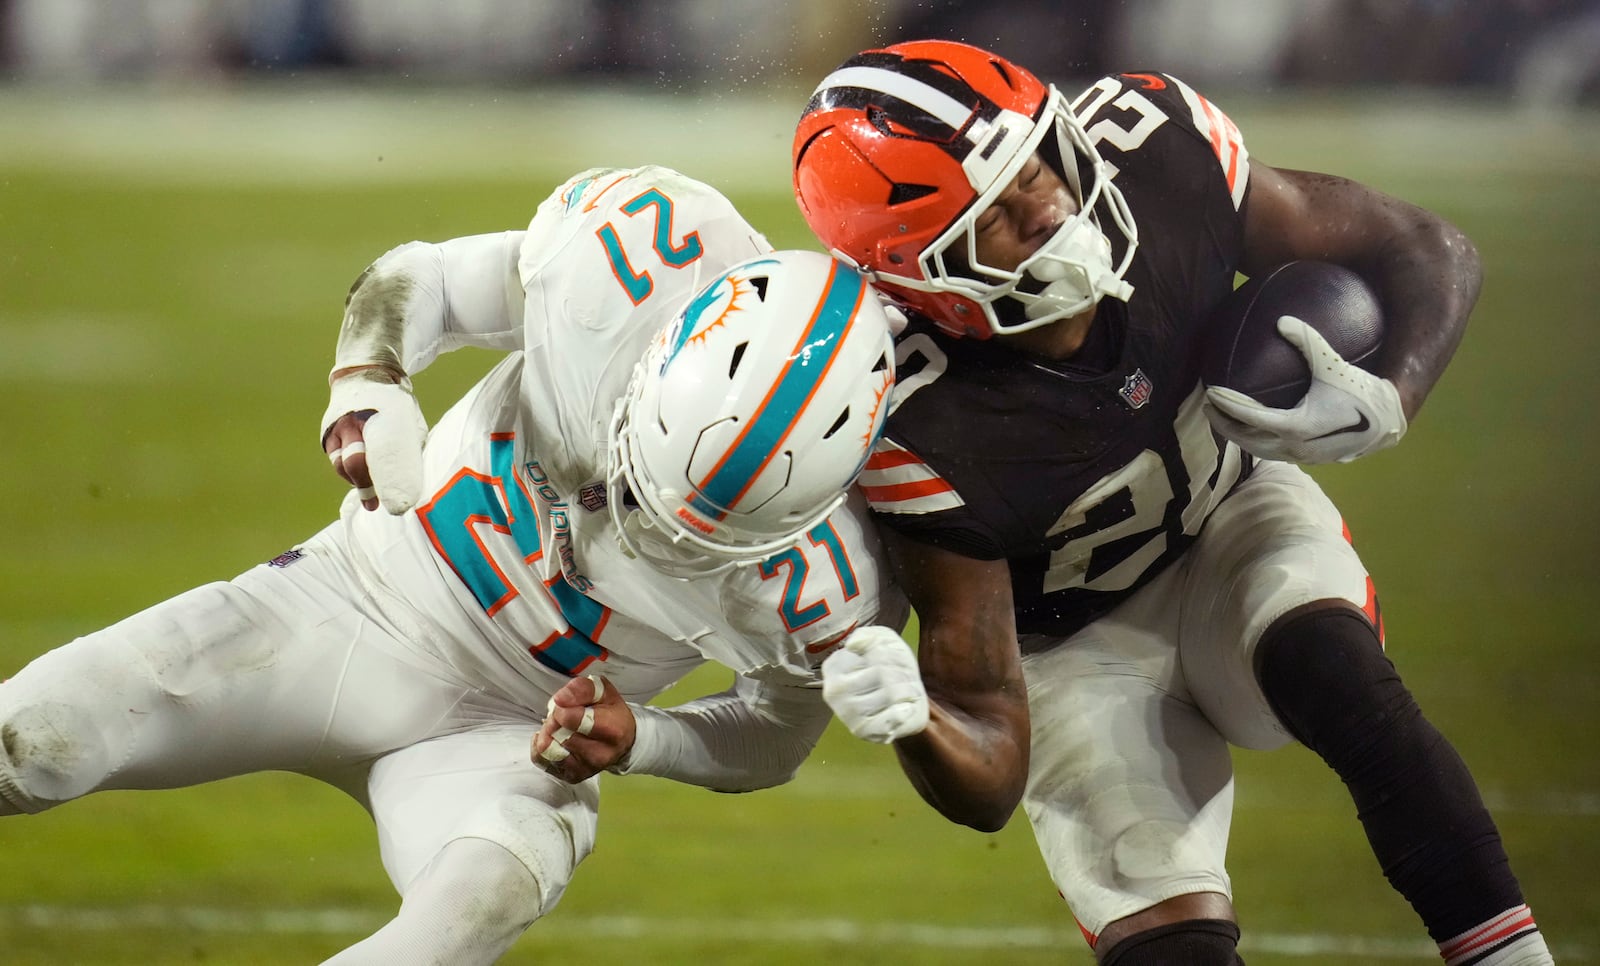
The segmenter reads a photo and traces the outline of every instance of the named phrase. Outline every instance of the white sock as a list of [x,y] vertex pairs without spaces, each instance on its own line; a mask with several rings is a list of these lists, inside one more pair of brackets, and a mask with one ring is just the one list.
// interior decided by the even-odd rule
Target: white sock
[[1446,966],[1552,966],[1554,961],[1529,909],[1525,904],[1509,910],[1440,944],[1439,948]]
[[523,863],[507,850],[485,839],[465,838],[449,842],[409,886],[397,916],[371,936],[326,960],[327,966],[395,966],[399,964],[436,964],[440,966],[492,965],[539,916],[541,887]]

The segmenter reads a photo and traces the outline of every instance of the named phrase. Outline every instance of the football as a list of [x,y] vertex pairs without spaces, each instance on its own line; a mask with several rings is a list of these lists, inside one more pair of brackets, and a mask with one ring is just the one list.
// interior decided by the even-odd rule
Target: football
[[1309,365],[1298,349],[1278,333],[1277,322],[1284,314],[1299,318],[1322,335],[1347,361],[1366,368],[1381,346],[1384,329],[1382,310],[1375,294],[1359,275],[1336,264],[1295,260],[1259,274],[1236,289],[1215,311],[1205,329],[1201,374],[1206,385],[1232,388],[1274,408],[1292,408],[1304,397],[1311,380]]

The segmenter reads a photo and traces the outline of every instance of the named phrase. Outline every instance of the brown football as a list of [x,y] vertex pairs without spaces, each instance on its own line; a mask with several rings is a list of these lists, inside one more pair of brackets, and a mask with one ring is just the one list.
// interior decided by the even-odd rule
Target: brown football
[[1310,384],[1310,369],[1302,353],[1278,333],[1277,322],[1284,314],[1298,317],[1322,335],[1346,360],[1366,368],[1381,347],[1384,330],[1383,314],[1376,295],[1358,274],[1335,264],[1295,260],[1250,278],[1219,305],[1205,328],[1201,375],[1206,385],[1232,388],[1274,408],[1292,408],[1303,398]]

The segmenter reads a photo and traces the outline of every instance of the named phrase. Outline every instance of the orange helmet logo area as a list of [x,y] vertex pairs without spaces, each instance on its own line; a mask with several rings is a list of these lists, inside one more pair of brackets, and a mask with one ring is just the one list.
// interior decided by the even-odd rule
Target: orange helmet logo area
[[822,80],[801,116],[793,145],[794,184],[798,204],[811,229],[828,248],[875,273],[889,294],[956,333],[986,338],[991,332],[976,304],[952,292],[933,293],[894,284],[894,276],[926,284],[931,245],[956,223],[991,184],[1010,156],[1039,118],[1051,91],[1029,72],[976,47],[948,41],[916,41],[858,53]]
[[692,513],[687,509],[681,506],[674,509],[674,515],[689,526],[702,533],[709,535],[715,533],[715,527]]

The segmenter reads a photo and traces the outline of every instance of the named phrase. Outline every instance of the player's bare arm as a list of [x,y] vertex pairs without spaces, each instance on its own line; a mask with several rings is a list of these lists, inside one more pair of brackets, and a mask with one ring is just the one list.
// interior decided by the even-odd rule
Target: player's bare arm
[[1340,263],[1362,274],[1380,296],[1388,329],[1375,371],[1396,385],[1407,420],[1413,419],[1456,350],[1481,287],[1481,265],[1475,246],[1459,229],[1437,215],[1359,183],[1331,175],[1252,164],[1251,191],[1245,206],[1245,232],[1241,270],[1249,275],[1293,259],[1312,259]]
[[915,541],[881,527],[898,578],[920,620],[918,663],[929,698],[928,728],[894,743],[904,771],[925,800],[948,819],[985,831],[998,830],[1009,818],[1023,794],[1029,761],[1030,724],[1014,621],[1009,568],[1005,560],[981,561]]

